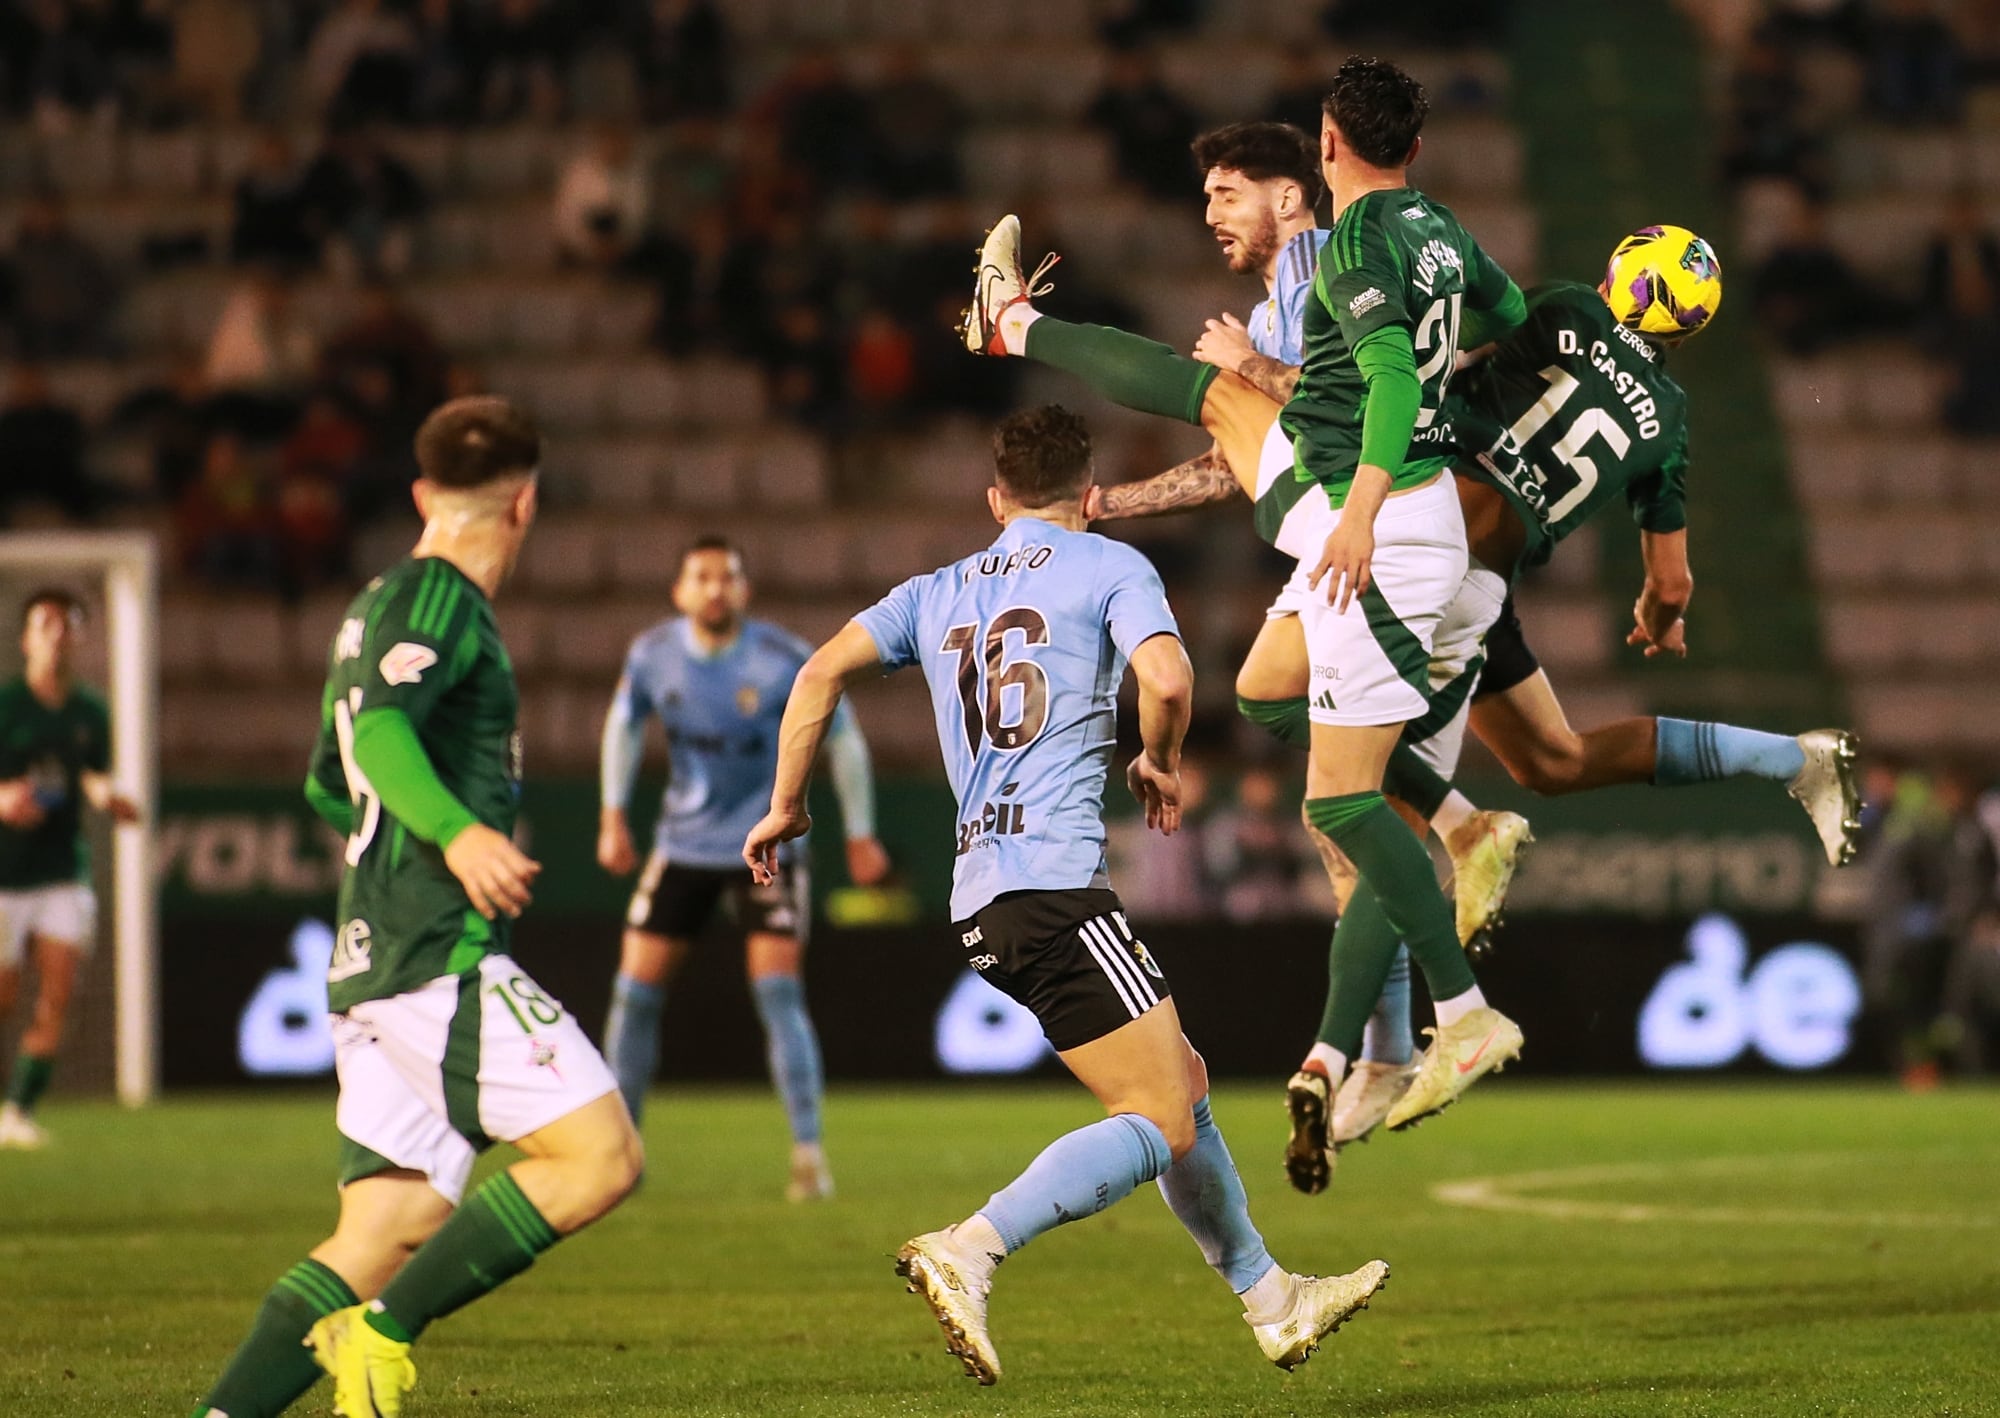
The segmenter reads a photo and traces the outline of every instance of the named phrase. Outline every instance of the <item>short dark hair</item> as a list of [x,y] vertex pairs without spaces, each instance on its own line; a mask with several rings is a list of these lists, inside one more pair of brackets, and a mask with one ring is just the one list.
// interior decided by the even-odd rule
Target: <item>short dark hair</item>
[[1254,181],[1291,180],[1302,188],[1308,208],[1316,204],[1324,188],[1316,140],[1290,123],[1267,121],[1237,122],[1200,134],[1190,146],[1198,170],[1204,175],[1217,168],[1237,171]]
[[1403,165],[1420,134],[1428,111],[1428,98],[1421,83],[1394,64],[1377,58],[1356,56],[1343,61],[1323,102],[1323,112],[1333,121],[1344,141],[1364,162],[1376,167],[1391,168]]
[[88,619],[88,610],[83,600],[75,593],[65,588],[49,586],[36,589],[25,598],[21,607],[21,624],[24,631],[36,608],[47,605],[56,607],[66,618],[80,620]]
[[728,536],[715,533],[706,533],[696,537],[684,547],[677,564],[676,578],[685,573],[689,560],[698,554],[708,552],[723,552],[735,557],[740,567],[745,561],[741,547]]
[[1091,440],[1084,419],[1059,405],[1051,404],[1010,414],[996,426],[992,440],[997,486],[1016,505],[1029,508],[1045,507],[1080,496],[1088,484],[1092,460]]
[[445,487],[457,489],[477,488],[504,477],[532,472],[539,466],[542,448],[539,432],[530,418],[503,398],[479,394],[452,400],[432,411],[416,434],[415,451],[421,477]]

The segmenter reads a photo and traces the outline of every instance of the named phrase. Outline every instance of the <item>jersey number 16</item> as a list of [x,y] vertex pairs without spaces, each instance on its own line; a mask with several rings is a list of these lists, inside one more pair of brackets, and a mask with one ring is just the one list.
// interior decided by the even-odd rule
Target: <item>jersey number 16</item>
[[[956,680],[968,753],[978,756],[982,735],[999,751],[1019,751],[1033,742],[1047,726],[1049,685],[1045,670],[1028,658],[1006,662],[1006,638],[1010,632],[1019,632],[1024,649],[1050,643],[1047,621],[1041,612],[1030,607],[1014,607],[993,617],[982,639],[978,622],[951,626],[938,652],[957,657]],[[1016,718],[1008,722],[1006,690],[1016,688]],[[982,697],[982,659],[985,685]]]

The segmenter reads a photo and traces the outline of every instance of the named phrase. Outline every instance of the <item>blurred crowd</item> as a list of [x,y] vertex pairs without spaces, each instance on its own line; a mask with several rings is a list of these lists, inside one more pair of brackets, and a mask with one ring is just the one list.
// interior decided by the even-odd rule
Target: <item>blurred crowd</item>
[[1936,1085],[1944,1068],[1978,1076],[2000,1066],[2000,880],[2000,784],[1969,765],[1949,764],[1925,768],[1887,755],[1874,758],[1864,773],[1863,848],[1853,869],[1865,879],[1862,931],[1864,996],[1886,1052],[1908,1087],[1919,1092]]
[[[1968,0],[1947,6],[1936,0],[1773,0],[1741,50],[1729,89],[1729,120],[1722,147],[1723,174],[1729,182],[1774,181],[1792,188],[1793,200],[1782,239],[1753,275],[1757,315],[1773,339],[1791,354],[1807,356],[1851,339],[1883,334],[1913,337],[1924,352],[1955,367],[1955,380],[1940,413],[1947,426],[1965,435],[2000,436],[2000,237],[1981,207],[1985,187],[1968,172],[1961,186],[1941,201],[1930,237],[1907,255],[1907,268],[1920,275],[1914,291],[1900,293],[1862,275],[1829,238],[1825,208],[1835,184],[1832,135],[1858,118],[1947,139],[1963,131],[1970,98],[2000,86],[2000,0]],[[1847,60],[1862,81],[1851,105],[1816,99],[1802,78],[1806,68],[1825,55]]]
[[[0,0],[0,120],[52,140],[95,130],[222,128],[256,134],[232,190],[226,249],[167,220],[122,262],[73,221],[54,183],[30,192],[0,257],[0,354],[13,360],[0,413],[0,458],[23,472],[0,486],[0,525],[30,501],[88,518],[120,498],[151,497],[172,507],[187,572],[217,583],[298,592],[344,572],[349,539],[407,479],[409,421],[442,392],[479,388],[478,351],[444,349],[398,290],[427,275],[438,194],[397,153],[406,131],[566,125],[581,137],[554,177],[547,218],[556,267],[606,283],[651,310],[651,345],[670,359],[720,355],[760,367],[772,412],[829,438],[902,429],[944,413],[990,414],[1010,401],[1015,367],[960,357],[955,330],[981,218],[964,199],[968,106],[919,45],[887,45],[858,67],[838,48],[793,50],[781,72],[752,87],[722,0]],[[121,400],[111,430],[150,439],[150,487],[93,482],[87,425],[41,366],[121,357],[121,296],[157,270],[223,262],[241,274],[205,350],[183,349],[155,386]],[[1104,132],[1120,183],[1155,200],[1198,201],[1186,145],[1211,114],[1163,78],[1152,44],[1201,24],[1204,0],[1109,0],[1096,6],[1102,82],[1073,119]],[[1422,18],[1380,0],[1330,0],[1321,16],[1330,36],[1489,43],[1498,33],[1503,0],[1445,0]],[[1314,125],[1326,74],[1303,52],[1290,58],[1271,112]],[[1073,272],[1057,300],[1066,315],[1131,323],[1133,314]],[[331,329],[307,316],[299,287],[333,279],[355,293]]]

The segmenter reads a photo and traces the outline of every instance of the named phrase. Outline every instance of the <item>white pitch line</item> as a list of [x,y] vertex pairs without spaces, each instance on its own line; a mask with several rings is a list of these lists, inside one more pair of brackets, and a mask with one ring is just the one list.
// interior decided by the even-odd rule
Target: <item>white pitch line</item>
[[1682,1163],[1627,1163],[1519,1173],[1434,1184],[1431,1197],[1442,1204],[1561,1220],[1593,1220],[1632,1224],[1666,1222],[1772,1226],[1777,1225],[1846,1226],[1899,1229],[1941,1227],[1986,1229],[2000,1226],[2000,1216],[1941,1213],[1821,1210],[1809,1208],[1700,1207],[1581,1200],[1520,1193],[1628,1182],[1661,1181],[1678,1174],[1772,1171],[1786,1165],[1826,1166],[1852,1160],[1857,1154],[1828,1153],[1765,1157],[1705,1158]]

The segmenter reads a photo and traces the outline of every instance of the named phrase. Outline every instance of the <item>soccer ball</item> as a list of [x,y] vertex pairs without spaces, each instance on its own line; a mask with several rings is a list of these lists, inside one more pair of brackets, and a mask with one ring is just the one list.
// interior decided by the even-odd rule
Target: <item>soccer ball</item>
[[1598,291],[1619,323],[1626,328],[1663,343],[1675,343],[1701,330],[1719,309],[1722,297],[1721,265],[1708,242],[1686,228],[1667,224],[1643,227],[1622,240],[1612,253]]

